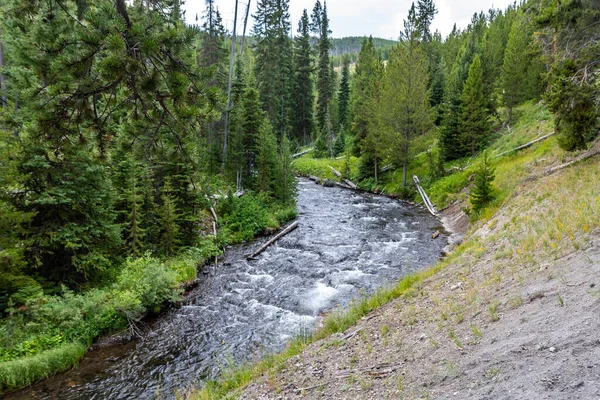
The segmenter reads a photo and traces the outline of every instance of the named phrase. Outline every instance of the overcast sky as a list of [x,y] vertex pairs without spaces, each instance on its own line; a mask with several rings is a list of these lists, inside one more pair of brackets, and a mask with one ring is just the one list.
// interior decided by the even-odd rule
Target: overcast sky
[[[327,0],[328,12],[331,23],[332,36],[337,38],[348,36],[372,36],[390,39],[397,39],[412,0]],[[444,37],[451,31],[454,23],[460,28],[466,27],[470,21],[473,14],[482,10],[486,11],[492,7],[504,9],[515,0],[434,0],[439,11],[433,23],[433,30],[438,29]],[[296,32],[298,21],[304,8],[311,12],[316,0],[290,0],[290,11],[294,33]],[[235,0],[214,0],[217,6],[221,12],[228,30],[232,30]],[[186,0],[185,8],[187,21],[193,24],[196,14],[201,18],[205,5],[204,0]],[[239,0],[238,26],[242,25],[246,5],[248,0]],[[255,9],[257,0],[251,0],[251,14]],[[241,33],[241,26],[237,31]],[[251,17],[248,24],[252,23]]]

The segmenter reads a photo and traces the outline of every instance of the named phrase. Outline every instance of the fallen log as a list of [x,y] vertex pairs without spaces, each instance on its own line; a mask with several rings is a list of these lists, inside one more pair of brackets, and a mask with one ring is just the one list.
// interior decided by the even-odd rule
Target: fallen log
[[290,225],[285,229],[274,237],[268,241],[263,245],[256,251],[247,257],[247,259],[251,259],[254,258],[263,252],[271,245],[284,236],[288,234],[297,228],[299,225],[298,221],[296,221]]
[[343,179],[344,182],[353,189],[358,189],[357,185],[354,184],[354,183],[347,179]]
[[520,146],[510,150],[501,153],[495,156],[495,158],[498,158],[504,155],[530,147],[535,144],[539,142],[543,141],[547,139],[555,134],[555,132],[551,133],[537,139]]
[[549,175],[573,165],[580,162],[598,155],[600,155],[600,149],[596,149],[585,153],[577,157],[573,160],[569,162],[550,168],[544,171],[544,175]]
[[358,187],[354,183],[347,179],[343,178],[343,175],[338,171],[330,165],[328,165],[328,166],[334,174],[335,175],[339,178],[347,185],[351,188],[356,190]]
[[312,151],[313,151],[314,148],[312,147],[308,149],[299,153],[297,153],[293,155],[292,156],[293,159],[300,157],[303,155],[307,154]]
[[432,215],[437,216],[437,211],[436,211],[434,206],[431,202],[429,198],[424,190],[421,186],[420,182],[417,176],[413,174],[413,179],[417,187],[417,189],[422,198],[425,205],[428,210]]
[[330,165],[328,165],[328,166],[337,177],[342,178],[342,174]]
[[351,189],[353,188],[345,184],[338,182],[334,182],[335,185],[342,188],[347,189]]

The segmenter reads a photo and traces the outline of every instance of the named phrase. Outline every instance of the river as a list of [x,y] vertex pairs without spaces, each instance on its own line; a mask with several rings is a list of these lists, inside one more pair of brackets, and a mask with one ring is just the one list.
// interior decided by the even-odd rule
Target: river
[[356,192],[338,188],[325,188],[302,178],[298,184],[299,227],[252,261],[247,261],[244,256],[259,246],[256,242],[229,248],[217,265],[207,266],[200,275],[201,283],[188,297],[183,306],[168,312],[143,327],[140,339],[128,344],[92,351],[84,359],[79,368],[60,374],[31,388],[8,395],[8,399],[42,398],[53,399],[173,399],[175,392],[215,377],[227,366],[257,359],[266,352],[279,351],[296,335],[309,333],[319,322],[322,314],[337,308],[347,306],[351,299],[372,293],[378,288],[396,281],[405,275],[436,262],[447,242],[446,234],[432,240],[432,233],[442,229],[438,220],[420,209],[386,197]]

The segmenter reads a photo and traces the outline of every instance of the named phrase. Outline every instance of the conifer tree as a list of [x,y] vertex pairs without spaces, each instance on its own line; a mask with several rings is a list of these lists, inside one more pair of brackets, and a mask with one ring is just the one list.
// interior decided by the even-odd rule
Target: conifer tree
[[244,156],[243,179],[243,183],[248,187],[252,187],[255,183],[254,171],[256,167],[256,158],[258,149],[258,140],[263,122],[264,116],[261,107],[258,90],[250,83],[244,93],[242,102],[243,118],[242,124]]
[[372,99],[377,89],[377,84],[379,77],[378,60],[377,53],[374,46],[372,36],[367,39],[364,39],[359,53],[354,76],[352,82],[352,89],[349,115],[351,116],[350,125],[351,131],[355,139],[355,145],[354,149],[357,155],[361,154],[364,140],[367,136],[369,121],[371,117],[372,109]]
[[336,157],[344,153],[346,149],[345,136],[345,130],[342,126],[338,135],[335,141],[333,149],[334,155]]
[[310,39],[309,20],[306,8],[298,25],[298,34],[294,40],[295,60],[294,89],[295,114],[293,123],[294,127],[294,137],[298,139],[303,145],[307,145],[312,139],[314,126],[313,116],[314,98],[313,91],[314,87],[312,75],[314,69],[312,65]]
[[164,186],[161,198],[162,202],[161,209],[161,230],[160,243],[163,254],[169,256],[174,254],[180,244],[180,228],[178,224],[178,220],[180,216],[176,205],[176,201],[172,193],[172,189],[170,184],[168,181]]
[[527,50],[528,44],[527,31],[526,27],[521,18],[517,18],[512,26],[506,47],[500,78],[502,93],[502,100],[508,111],[508,124],[512,123],[513,108],[523,100],[525,94],[527,70]]
[[320,1],[321,0],[317,0],[314,6],[311,14],[310,31],[316,35],[320,35],[322,30],[323,7]]
[[321,19],[321,27],[318,48],[319,53],[318,57],[317,80],[317,104],[316,115],[317,125],[321,130],[326,129],[326,120],[329,109],[329,104],[332,93],[332,81],[330,71],[330,59],[329,52],[331,47],[329,25],[329,20],[327,14],[327,5],[324,3]]
[[369,96],[364,104],[365,107],[366,135],[361,143],[361,154],[359,167],[359,171],[361,178],[367,178],[374,177],[376,183],[379,178],[379,170],[389,145],[389,132],[385,131],[381,120],[378,116],[378,111],[382,105],[381,95],[385,66],[381,57],[377,57],[373,70],[372,81],[373,86],[369,88]]
[[283,205],[288,205],[293,204],[296,192],[296,179],[292,165],[293,161],[291,149],[291,144],[289,139],[286,134],[281,141],[279,155],[280,153],[279,160],[280,170],[278,175],[280,180],[278,198]]
[[340,127],[347,126],[347,119],[348,109],[350,98],[350,75],[349,70],[350,62],[350,58],[348,55],[344,55],[342,59],[342,72],[339,90],[338,95],[338,105],[339,109],[338,114],[338,123]]
[[253,32],[256,39],[255,54],[255,73],[262,104],[269,118],[273,129],[279,138],[288,132],[290,124],[292,99],[292,64],[293,60],[292,41],[290,37],[290,27],[289,0],[259,0],[257,7]]
[[463,149],[461,141],[460,119],[462,108],[462,96],[464,84],[468,76],[469,69],[476,51],[476,41],[471,33],[460,48],[450,72],[446,81],[445,94],[445,105],[444,114],[440,131],[440,143],[442,150],[443,159],[447,161],[453,160],[459,158],[463,155]]
[[277,184],[281,171],[279,167],[278,156],[278,151],[277,140],[270,123],[268,119],[264,119],[261,125],[257,142],[256,168],[258,173],[256,188],[260,192],[272,197],[277,196]]
[[433,0],[418,0],[417,5],[416,22],[417,28],[420,33],[420,40],[426,43],[431,42],[431,34],[430,27],[433,20],[438,11],[435,5]]
[[405,21],[400,44],[392,49],[385,74],[380,105],[378,109],[381,122],[389,136],[388,141],[389,158],[395,165],[403,167],[403,187],[407,186],[407,170],[410,157],[410,148],[414,138],[427,132],[433,125],[428,86],[428,61],[424,46],[420,41],[420,32],[415,16],[415,8],[413,4]]
[[11,82],[11,89],[18,93],[20,106],[10,117],[28,129],[22,143],[24,151],[15,162],[27,173],[17,185],[29,194],[28,200],[13,198],[12,205],[15,209],[36,214],[23,240],[32,244],[27,248],[29,268],[41,271],[38,275],[52,283],[64,282],[75,289],[84,283],[95,284],[118,266],[120,247],[127,232],[122,232],[116,218],[115,196],[110,180],[113,170],[110,160],[116,143],[127,142],[132,155],[141,160],[177,161],[195,165],[189,154],[196,150],[201,121],[207,120],[213,109],[215,97],[206,87],[205,76],[193,62],[192,44],[196,33],[173,16],[174,2],[157,0],[155,11],[136,5],[130,6],[122,0],[108,1],[87,9],[77,20],[75,2],[60,3],[65,7],[58,7],[55,1],[43,0],[34,4],[11,1],[3,5],[2,24],[18,29],[19,35],[11,35],[6,47],[21,49],[11,54],[11,62],[18,73]]
[[481,162],[475,173],[474,187],[470,195],[470,201],[472,206],[472,210],[476,213],[480,212],[493,198],[493,190],[492,183],[495,178],[495,170],[490,164],[489,156],[487,152],[484,152],[482,161]]
[[483,73],[480,56],[476,54],[469,69],[469,73],[464,87],[461,99],[462,110],[461,111],[459,124],[461,132],[461,140],[463,148],[462,154],[475,156],[478,151],[487,144],[488,134],[490,129],[489,114],[486,106],[487,104],[484,94],[483,87]]

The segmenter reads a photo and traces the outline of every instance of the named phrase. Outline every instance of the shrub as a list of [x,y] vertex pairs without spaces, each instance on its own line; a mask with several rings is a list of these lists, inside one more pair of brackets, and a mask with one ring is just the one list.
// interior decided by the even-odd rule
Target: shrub
[[235,242],[252,239],[256,235],[264,230],[268,225],[268,210],[264,200],[259,196],[249,194],[240,198],[230,197],[220,205],[219,213],[223,215],[220,223],[228,229],[231,233],[231,239]]

